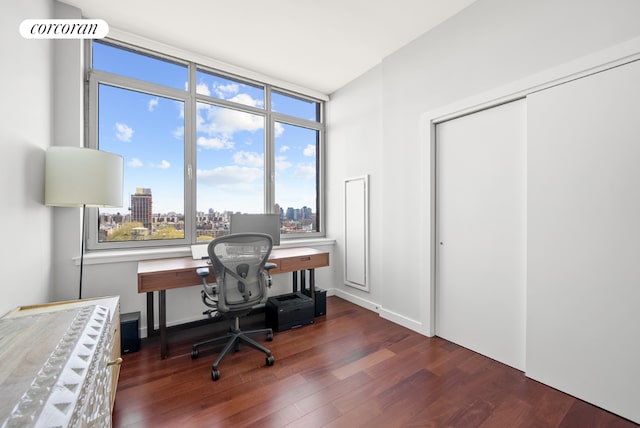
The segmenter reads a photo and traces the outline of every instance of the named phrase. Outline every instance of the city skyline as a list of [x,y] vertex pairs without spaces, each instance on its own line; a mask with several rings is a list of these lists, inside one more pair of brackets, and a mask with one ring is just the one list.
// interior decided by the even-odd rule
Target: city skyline
[[[115,210],[107,208],[100,208],[100,215],[119,215],[123,216],[128,215],[120,211],[125,211],[129,213],[135,210],[135,201],[134,197],[140,197],[141,196],[148,197],[150,208],[154,205],[152,201],[153,196],[153,192],[151,188],[142,188],[138,187],[135,192],[129,195],[130,202],[127,207],[120,207],[115,209]],[[212,207],[205,209],[196,211],[196,216],[215,214],[226,214],[241,213],[241,211],[227,210],[216,210]],[[273,207],[281,213],[285,213],[290,210],[306,210],[314,214],[312,207],[304,205],[301,207],[283,207],[276,203]],[[151,214],[155,216],[170,215],[177,215],[184,216],[184,212],[172,211],[158,211],[151,209]]]
[[[135,193],[130,196],[130,208],[123,213],[119,212],[115,213],[99,212],[99,242],[129,241],[135,240],[183,239],[185,235],[185,217],[183,213],[170,212],[166,213],[153,213],[153,197],[151,188],[137,188]],[[239,212],[227,211],[218,211],[210,208],[206,211],[198,211],[193,219],[195,228],[197,241],[208,240],[230,233],[232,215]],[[273,208],[278,212],[280,219],[280,234],[286,234],[310,232],[316,229],[317,216],[310,207],[305,206],[298,208],[290,207],[284,208],[277,205]]]

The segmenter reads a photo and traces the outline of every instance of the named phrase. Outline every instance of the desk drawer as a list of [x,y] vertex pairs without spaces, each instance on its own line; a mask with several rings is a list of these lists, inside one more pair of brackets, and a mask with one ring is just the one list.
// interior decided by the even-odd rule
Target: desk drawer
[[279,266],[279,270],[283,272],[290,272],[308,269],[313,269],[330,265],[329,264],[329,253],[325,253],[321,254],[317,254],[294,257],[287,258],[282,260]]
[[140,293],[163,290],[201,284],[202,282],[201,278],[197,275],[195,269],[190,270],[170,272],[147,273],[138,275],[138,292]]

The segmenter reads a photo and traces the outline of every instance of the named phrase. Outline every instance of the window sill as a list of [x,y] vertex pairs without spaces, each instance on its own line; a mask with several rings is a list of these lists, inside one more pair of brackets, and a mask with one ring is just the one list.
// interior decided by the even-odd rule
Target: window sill
[[[90,252],[84,254],[84,265],[90,265],[129,262],[145,260],[179,257],[191,257],[191,250],[190,246],[181,246],[177,247],[157,248],[122,250],[109,250]],[[312,239],[297,239],[281,241],[281,245],[275,248],[313,247],[320,246],[331,246],[335,245],[335,239],[325,238],[314,238]],[[72,258],[77,266],[80,264],[80,256]]]

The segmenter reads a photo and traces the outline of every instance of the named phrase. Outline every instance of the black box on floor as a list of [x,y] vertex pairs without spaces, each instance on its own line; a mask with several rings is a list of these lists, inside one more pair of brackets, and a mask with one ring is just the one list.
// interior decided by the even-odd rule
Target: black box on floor
[[140,348],[139,326],[140,318],[140,311],[131,313],[121,314],[120,318],[121,330],[121,350],[122,354],[125,354],[133,352],[137,352]]
[[282,331],[310,324],[314,322],[314,312],[315,312],[313,299],[299,292],[296,292],[272,297],[268,298],[265,309],[267,326],[271,328],[275,331]]
[[[315,317],[326,315],[326,290],[315,288]],[[307,296],[311,297],[311,289],[303,289],[302,292]]]

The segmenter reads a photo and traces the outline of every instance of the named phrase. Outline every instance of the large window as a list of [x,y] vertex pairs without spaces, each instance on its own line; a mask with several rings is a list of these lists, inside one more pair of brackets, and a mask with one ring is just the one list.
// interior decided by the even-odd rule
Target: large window
[[322,120],[323,102],[317,99],[259,82],[232,75],[187,61],[101,39],[92,42],[89,56],[89,140],[92,147],[122,155],[125,163],[123,207],[95,210],[90,218],[89,247],[94,249],[184,244],[210,240],[229,231],[229,220],[232,213],[280,213],[282,239],[322,235],[322,185],[321,150],[324,132]]

